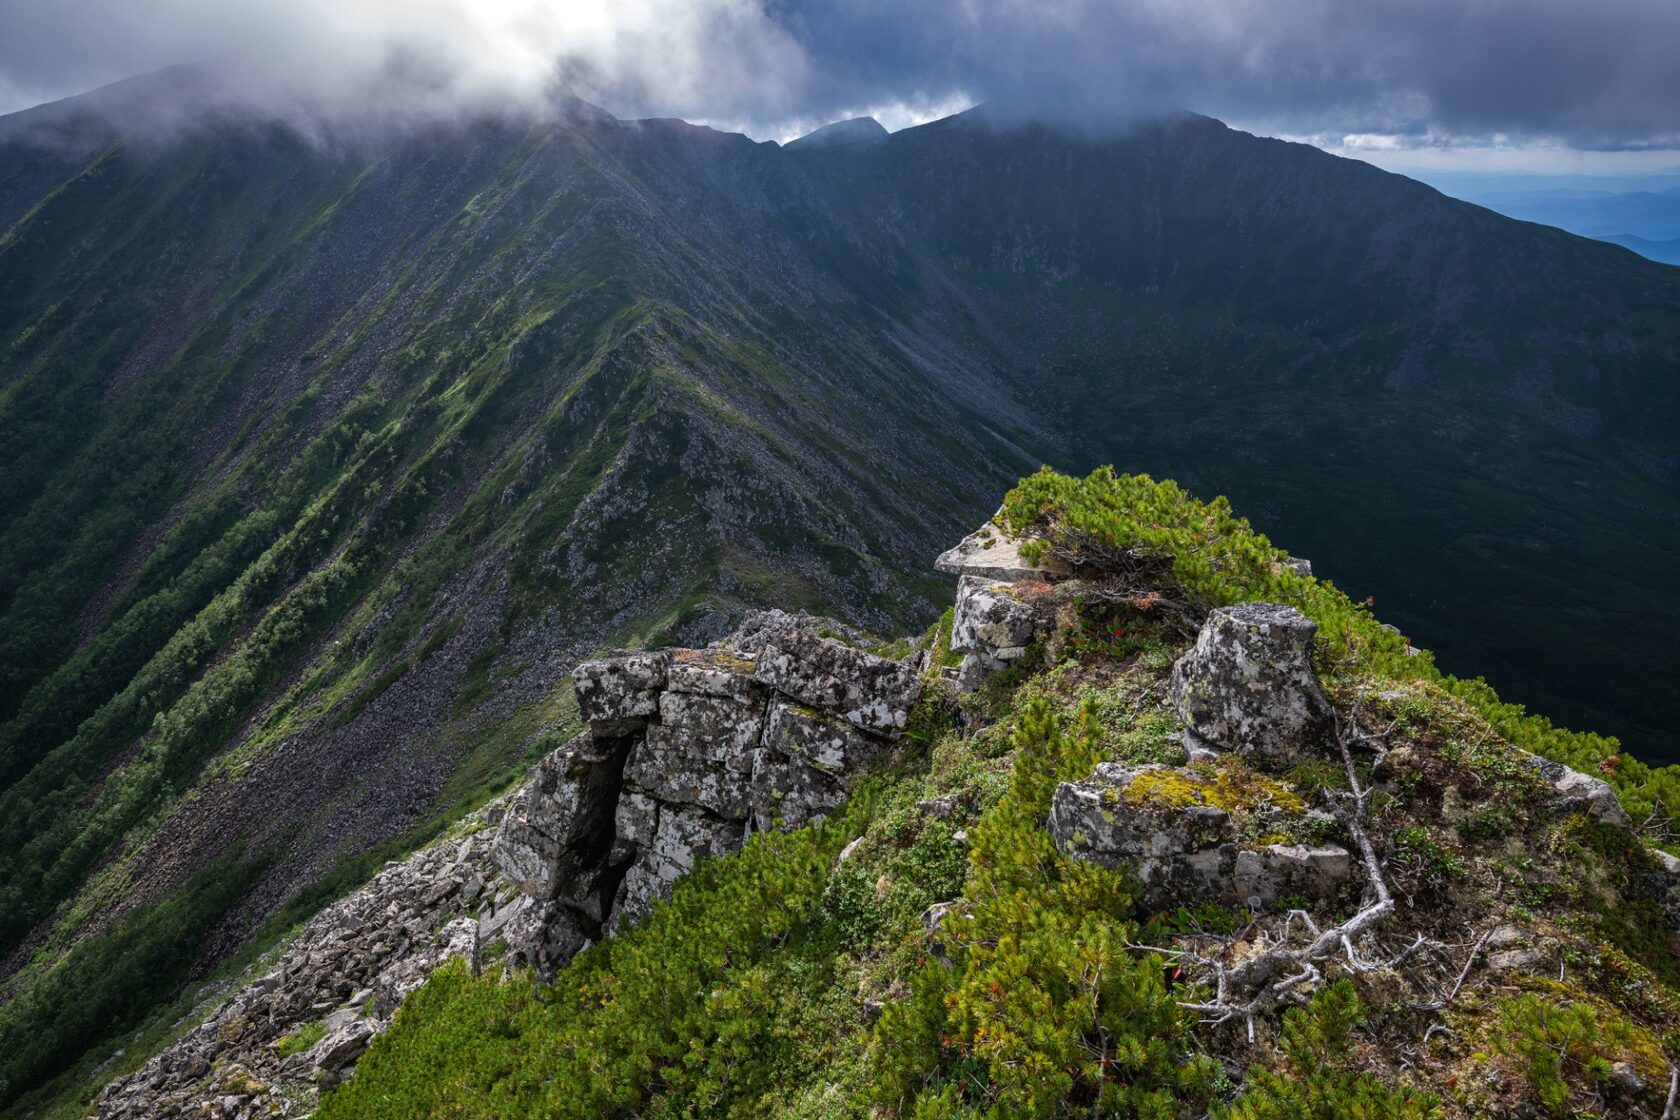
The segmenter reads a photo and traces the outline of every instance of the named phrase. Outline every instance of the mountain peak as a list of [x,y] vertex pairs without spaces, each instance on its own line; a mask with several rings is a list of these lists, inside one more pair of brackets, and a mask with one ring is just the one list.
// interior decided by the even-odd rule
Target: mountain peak
[[890,133],[871,116],[861,116],[827,124],[785,145],[787,150],[820,148],[844,145],[877,143],[887,138]]

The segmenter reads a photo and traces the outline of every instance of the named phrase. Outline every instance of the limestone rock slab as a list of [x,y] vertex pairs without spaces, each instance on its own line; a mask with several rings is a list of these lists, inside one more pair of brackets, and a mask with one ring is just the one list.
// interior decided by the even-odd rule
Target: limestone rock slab
[[1020,553],[1027,540],[1008,534],[994,522],[987,522],[952,548],[941,554],[935,562],[935,568],[942,572],[1010,582],[1022,580],[1050,580],[1066,574],[1052,561],[1028,563]]

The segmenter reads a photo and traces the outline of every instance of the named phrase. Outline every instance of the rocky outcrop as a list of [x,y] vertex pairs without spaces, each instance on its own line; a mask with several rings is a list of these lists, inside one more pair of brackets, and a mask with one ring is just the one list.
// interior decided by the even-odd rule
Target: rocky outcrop
[[1040,599],[1053,582],[1068,574],[1062,566],[1048,559],[1033,565],[1020,555],[1028,540],[1007,535],[994,523],[986,523],[936,560],[936,569],[959,575],[951,635],[951,651],[963,656],[955,675],[957,686],[964,691],[976,690],[988,677],[1024,657],[1032,643],[1045,629],[1050,618]]
[[1341,846],[1277,843],[1243,844],[1233,816],[1239,812],[1258,818],[1303,817],[1303,808],[1279,786],[1274,800],[1268,782],[1237,790],[1208,770],[1153,765],[1134,767],[1102,763],[1090,778],[1057,787],[1047,826],[1059,852],[1110,868],[1132,868],[1140,885],[1140,903],[1151,910],[1204,901],[1261,908],[1289,895],[1324,899],[1334,895],[1354,870],[1351,854]]
[[1304,753],[1329,744],[1334,728],[1334,716],[1311,663],[1316,624],[1292,607],[1269,603],[1245,603],[1213,610],[1202,627],[1193,648],[1178,661],[1171,675],[1171,692],[1175,706],[1188,731],[1206,744],[1284,764],[1293,762]]
[[528,908],[532,901],[502,877],[491,841],[508,805],[504,799],[465,819],[459,834],[387,866],[366,885],[319,913],[282,952],[204,1016],[201,1023],[130,1076],[107,1085],[91,1111],[102,1120],[154,1120],[209,1116],[241,1118],[306,1115],[317,1092],[344,1079],[405,998],[445,961],[461,958],[473,971],[508,952],[506,927],[511,916]]
[[699,859],[735,850],[751,831],[803,825],[835,810],[845,799],[851,776],[880,757],[901,733],[922,687],[914,667],[855,648],[856,633],[836,622],[774,611],[751,616],[731,637],[709,648],[620,653],[585,662],[574,672],[579,709],[592,728],[544,761],[530,785],[515,798],[497,840],[496,863],[538,906],[521,919],[568,934],[537,938],[545,952],[532,962],[545,972],[602,931],[610,932],[645,913]]
[[976,575],[964,575],[960,578],[953,616],[951,650],[965,656],[958,675],[959,686],[969,691],[979,686],[986,677],[1023,658],[1048,621],[1046,611],[1035,601],[1048,584],[1035,581],[1012,583]]
[[570,902],[600,919],[600,904],[587,902],[587,870],[599,864],[604,853],[602,837],[609,834],[626,760],[635,741],[627,736],[601,736],[581,734],[539,762],[527,784],[511,799],[494,844],[494,856],[498,869],[525,894],[539,901],[551,901],[565,888]]
[[914,670],[824,634],[857,635],[837,622],[765,611],[714,648],[617,653],[578,665],[574,677],[580,712],[592,725],[541,760],[521,788],[464,821],[459,835],[388,866],[366,885],[313,918],[268,971],[235,992],[188,1034],[133,1074],[106,1087],[94,1111],[103,1120],[212,1115],[236,1118],[306,1115],[319,1091],[345,1079],[404,999],[444,963],[459,958],[470,969],[527,967],[548,976],[591,942],[647,912],[699,860],[736,850],[751,831],[803,825],[843,805],[852,776],[890,750],[921,690]]

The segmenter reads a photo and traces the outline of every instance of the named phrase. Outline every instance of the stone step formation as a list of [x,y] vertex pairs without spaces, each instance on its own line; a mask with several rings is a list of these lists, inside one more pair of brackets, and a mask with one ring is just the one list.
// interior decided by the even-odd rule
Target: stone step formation
[[[572,674],[580,713],[590,727],[541,761],[523,786],[466,818],[453,836],[386,867],[370,883],[316,915],[256,979],[205,1002],[199,1024],[132,1075],[106,1086],[93,1111],[104,1120],[218,1115],[232,1120],[309,1114],[320,1091],[344,1080],[408,994],[445,962],[549,976],[590,943],[633,925],[700,860],[736,850],[752,832],[810,824],[842,806],[856,777],[897,751],[933,663],[930,649],[897,661],[868,652],[869,639],[836,621],[766,610],[709,648],[619,652],[581,663]],[[1135,869],[1144,905],[1155,910],[1213,901],[1261,910],[1301,901],[1354,903],[1364,886],[1358,858],[1337,840],[1339,823],[1269,776],[1305,758],[1332,754],[1336,718],[1312,665],[1314,623],[1284,604],[1247,603],[1213,609],[1170,676],[1171,699],[1182,725],[1183,765],[1101,763],[1089,777],[1057,787],[1046,826],[1058,850],[1073,858]],[[1021,542],[988,523],[938,559],[938,569],[959,577],[950,644],[962,664],[944,672],[958,690],[972,690],[1027,655],[1052,623],[1057,590],[1073,573],[1024,561]],[[1625,829],[1632,825],[1608,783],[1511,748],[1548,792],[1546,807]],[[1680,939],[1680,860],[1661,854],[1647,887],[1662,904],[1671,936]],[[941,924],[962,916],[966,903],[953,899],[923,917],[935,952]],[[1489,967],[1526,960],[1507,929]],[[1381,782],[1386,759],[1377,757],[1372,775]]]

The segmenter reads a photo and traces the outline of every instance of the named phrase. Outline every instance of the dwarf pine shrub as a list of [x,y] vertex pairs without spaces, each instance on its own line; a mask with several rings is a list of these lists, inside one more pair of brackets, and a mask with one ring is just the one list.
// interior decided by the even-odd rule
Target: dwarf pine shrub
[[1009,791],[973,828],[964,910],[947,918],[935,933],[947,959],[929,959],[912,975],[909,999],[887,1006],[873,1036],[873,1088],[878,1103],[904,1116],[1029,1118],[1056,1116],[1070,1107],[1112,1117],[1174,1117],[1180,1102],[1205,1103],[1214,1074],[1213,1062],[1194,1053],[1192,1020],[1179,1009],[1158,957],[1129,950],[1131,893],[1121,874],[1060,856],[1043,825],[1056,785],[1088,775],[1102,756],[1095,707],[1087,702],[1074,727],[1066,730],[1048,701],[1036,698],[1020,715],[1012,741],[1016,754]]
[[1329,672],[1437,682],[1514,746],[1609,780],[1634,818],[1680,816],[1680,766],[1653,767],[1622,754],[1615,738],[1566,730],[1501,699],[1483,679],[1462,680],[1441,674],[1427,652],[1412,653],[1404,637],[1380,624],[1365,604],[1353,602],[1331,582],[1303,575],[1283,563],[1288,556],[1234,513],[1226,499],[1198,500],[1170,480],[1158,482],[1146,475],[1124,475],[1106,466],[1079,480],[1044,468],[1024,480],[1007,496],[1000,516],[1006,530],[1043,538],[1028,547],[1029,558],[1037,560],[1050,552],[1085,573],[1144,572],[1203,608],[1248,601],[1278,601],[1295,607],[1318,624],[1321,666]]
[[1371,1075],[1350,1070],[1352,1030],[1364,1020],[1364,1009],[1350,982],[1342,979],[1318,992],[1308,1004],[1285,1013],[1282,1028],[1283,1069],[1257,1067],[1249,1071],[1243,1092],[1236,1100],[1214,1111],[1214,1120],[1429,1120],[1442,1114],[1436,1098],[1407,1089],[1388,1087]]

